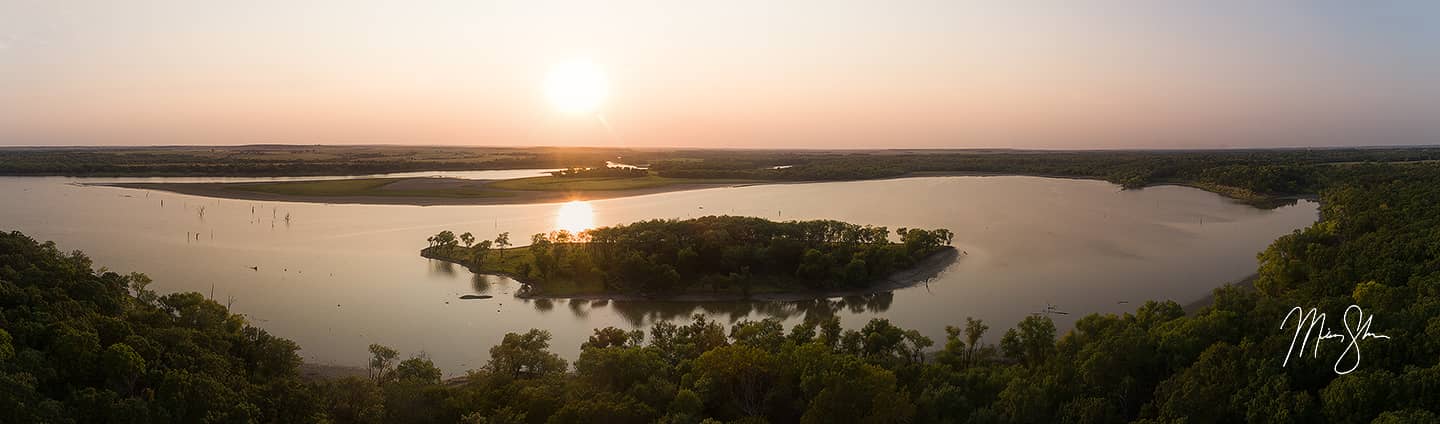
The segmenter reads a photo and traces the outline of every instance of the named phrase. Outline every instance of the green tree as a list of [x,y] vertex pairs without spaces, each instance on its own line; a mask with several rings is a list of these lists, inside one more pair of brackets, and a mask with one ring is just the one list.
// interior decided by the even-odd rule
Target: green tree
[[691,390],[687,389],[680,389],[668,406],[667,413],[659,422],[664,423],[672,423],[676,424],[685,423],[695,423],[701,421],[704,405],[703,401],[698,394]]
[[505,249],[511,247],[510,236],[510,232],[503,232],[498,234],[494,240],[494,244],[497,248],[501,249]]
[[843,269],[844,280],[848,286],[857,287],[863,286],[870,281],[867,264],[863,259],[856,257],[849,262]]
[[1381,414],[1370,423],[1373,424],[1397,424],[1420,423],[1427,423],[1440,422],[1440,416],[1430,411],[1419,409],[1409,409],[1398,411],[1388,411]]
[[15,350],[12,341],[12,336],[7,331],[0,327],[0,362],[5,362],[11,360],[15,354]]
[[699,254],[691,247],[687,246],[676,252],[676,269],[681,275],[690,276],[698,274],[703,263],[702,259]]
[[438,246],[449,247],[455,247],[459,243],[454,233],[449,230],[444,230],[434,236],[434,244]]
[[760,321],[744,320],[731,326],[730,338],[737,344],[742,344],[774,352],[779,350],[786,339],[783,325],[778,319],[768,318]]
[[804,279],[814,282],[822,281],[830,277],[830,273],[833,266],[830,256],[814,248],[805,251],[800,264],[796,271],[796,275]]
[[832,357],[830,363],[808,369],[801,379],[807,390],[816,392],[799,422],[806,423],[828,423],[855,422],[860,423],[909,422],[916,409],[907,396],[898,386],[894,373],[877,366],[863,363],[856,358],[848,356]]
[[322,381],[318,385],[319,400],[327,418],[331,421],[341,423],[382,423],[385,417],[385,397],[381,389],[373,380],[357,377],[343,377],[337,379]]
[[1388,409],[1398,400],[1392,390],[1393,384],[1397,379],[1391,372],[1383,370],[1359,370],[1340,378],[1333,379],[1322,391],[1320,398],[1324,415],[1330,422],[1343,423],[1363,423],[1371,421]]
[[581,345],[582,350],[595,348],[624,347],[638,346],[644,341],[644,332],[640,330],[627,331],[614,327],[607,327],[600,329],[594,329],[593,334],[588,340]]
[[687,361],[693,360],[706,352],[728,344],[725,330],[719,323],[706,319],[703,315],[697,314],[692,316],[692,321],[689,325],[680,326],[667,322],[660,322],[651,327],[649,347],[655,349],[668,364],[673,367]]
[[442,373],[428,357],[422,356],[415,356],[400,362],[395,368],[393,375],[393,379],[398,381],[414,383],[439,384]]
[[390,347],[378,344],[371,344],[368,349],[371,354],[369,362],[369,370],[370,378],[377,384],[383,384],[391,378],[392,367],[399,352]]
[[485,259],[489,254],[492,247],[492,242],[488,240],[482,240],[476,247],[473,256],[477,267],[483,264]]
[[148,275],[142,273],[134,272],[129,274],[129,287],[135,299],[145,305],[155,305],[158,300],[159,296],[156,292],[147,287],[154,282]]
[[777,382],[776,358],[764,350],[747,345],[732,345],[711,349],[698,357],[692,367],[694,390],[711,404],[722,405],[738,417],[759,417],[763,415],[766,398]]
[[533,329],[525,333],[507,333],[500,344],[490,348],[491,358],[485,367],[492,373],[518,379],[535,378],[563,373],[566,369],[566,362],[555,354],[548,351],[551,335],[548,331]]
[[1001,339],[1001,349],[1006,356],[1031,366],[1039,365],[1047,359],[1054,351],[1056,330],[1052,320],[1048,317],[1042,316],[1030,316],[1022,320],[1015,329],[1009,329]]
[[474,412],[464,415],[459,422],[466,424],[527,424],[529,421],[525,412],[518,411],[510,407],[504,407],[488,415],[478,412]]
[[1194,422],[1240,422],[1243,418],[1240,412],[1230,404],[1231,398],[1243,388],[1245,376],[1252,372],[1241,361],[1243,349],[1222,342],[1211,346],[1202,353],[1195,364],[1167,379],[1156,388],[1155,402],[1158,406],[1158,419],[1169,421],[1184,419]]
[[145,371],[146,361],[129,346],[123,343],[116,343],[109,346],[101,358],[101,366],[105,371],[106,376],[119,393],[131,393],[136,381]]
[[622,347],[592,348],[583,350],[574,365],[577,377],[592,387],[612,392],[623,393],[633,390],[657,376],[657,371],[668,367],[655,350],[642,347]]

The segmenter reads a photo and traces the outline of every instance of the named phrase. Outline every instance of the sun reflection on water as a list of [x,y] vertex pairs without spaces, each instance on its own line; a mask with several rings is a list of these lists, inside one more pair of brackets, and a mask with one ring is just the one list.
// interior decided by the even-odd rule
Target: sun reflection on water
[[587,201],[577,201],[568,202],[560,206],[557,213],[555,226],[557,230],[564,230],[576,234],[594,227],[594,211],[592,207]]

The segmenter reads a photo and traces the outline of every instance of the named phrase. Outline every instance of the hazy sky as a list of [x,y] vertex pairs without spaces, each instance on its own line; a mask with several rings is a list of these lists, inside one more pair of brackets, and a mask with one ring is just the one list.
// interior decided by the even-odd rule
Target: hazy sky
[[[0,0],[0,145],[334,143],[860,148],[877,147],[1154,148],[1440,144],[1440,1],[912,1],[724,1],[568,2],[544,1],[124,1]],[[543,82],[552,65],[584,57],[608,74],[610,95],[597,115],[563,115],[545,101]]]

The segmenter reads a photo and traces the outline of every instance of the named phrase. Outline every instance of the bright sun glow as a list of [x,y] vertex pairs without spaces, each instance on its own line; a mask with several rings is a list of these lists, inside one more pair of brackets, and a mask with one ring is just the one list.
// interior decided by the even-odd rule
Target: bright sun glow
[[560,230],[565,230],[576,234],[594,227],[594,213],[593,209],[589,203],[584,201],[571,201],[564,204],[559,208],[556,219],[556,228]]
[[604,101],[610,90],[603,70],[588,60],[573,60],[556,65],[550,71],[546,79],[544,88],[546,96],[554,107],[561,112],[573,114],[587,114],[594,113]]

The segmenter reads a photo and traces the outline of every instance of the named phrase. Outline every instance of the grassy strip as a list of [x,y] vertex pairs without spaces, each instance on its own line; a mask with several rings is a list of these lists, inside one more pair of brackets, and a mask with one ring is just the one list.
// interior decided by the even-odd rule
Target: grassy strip
[[1211,183],[1174,181],[1161,183],[1183,186],[1207,191],[1238,202],[1262,209],[1271,209],[1292,204],[1297,196],[1276,196],[1266,195],[1242,188]]
[[574,192],[631,190],[657,188],[689,184],[733,184],[758,182],[753,180],[670,178],[653,175],[642,177],[559,177],[547,176],[523,178],[428,189],[414,188],[392,188],[387,186],[411,178],[379,178],[228,184],[222,186],[228,190],[295,196],[340,197],[380,196],[391,197],[426,197],[449,198],[494,197],[514,196],[513,191],[559,191]]
[[670,178],[651,174],[643,177],[562,177],[546,176],[522,178],[498,181],[488,184],[492,188],[508,190],[537,191],[595,191],[644,189],[686,184],[736,184],[761,182],[757,180],[732,179]]
[[363,195],[399,180],[387,178],[375,178],[373,179],[356,179],[259,183],[254,183],[230,185],[225,188],[234,190],[264,193],[303,196],[340,196]]
[[462,186],[432,189],[414,189],[392,190],[384,187],[409,178],[369,178],[367,179],[348,179],[313,181],[297,181],[224,185],[226,189],[231,190],[284,195],[329,197],[368,196],[403,197],[430,197],[453,198],[490,197],[510,196],[514,194],[472,186]]

